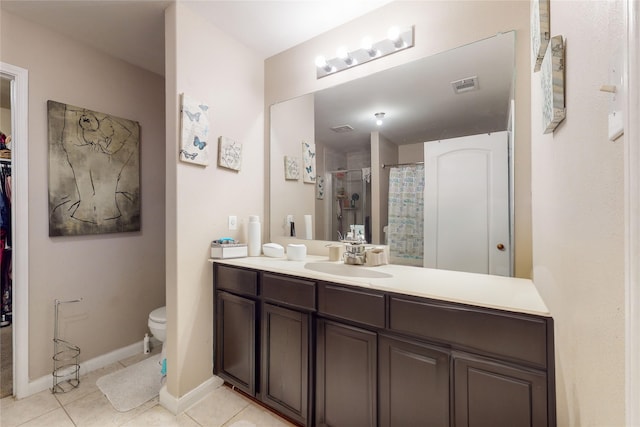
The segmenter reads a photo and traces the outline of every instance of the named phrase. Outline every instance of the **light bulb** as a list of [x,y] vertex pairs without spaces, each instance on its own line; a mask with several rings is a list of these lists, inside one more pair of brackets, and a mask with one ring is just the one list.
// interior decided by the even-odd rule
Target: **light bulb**
[[319,68],[323,69],[326,73],[330,73],[334,71],[334,68],[330,65],[327,62],[325,57],[320,55],[320,56],[316,57],[315,61],[315,65]]
[[327,66],[327,62],[325,57],[321,55],[319,56],[317,56],[315,60],[315,65],[319,68],[323,68]]
[[337,49],[336,54],[337,57],[345,62],[346,64],[350,66],[354,64],[354,58],[350,56],[349,52],[345,46],[342,46]]
[[381,126],[383,122],[381,119],[377,119],[376,121],[376,125],[379,126]]
[[373,42],[371,38],[370,37],[367,37],[363,38],[361,46],[369,55],[369,56],[373,58],[373,57],[377,56],[378,52],[377,50],[373,48]]
[[392,26],[388,31],[388,39],[393,42],[396,48],[401,48],[404,43],[401,37],[400,36],[400,31],[398,27]]

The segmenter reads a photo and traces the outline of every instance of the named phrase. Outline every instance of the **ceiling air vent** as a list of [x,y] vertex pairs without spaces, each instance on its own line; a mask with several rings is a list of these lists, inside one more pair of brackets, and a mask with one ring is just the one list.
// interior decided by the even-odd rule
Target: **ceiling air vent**
[[330,129],[337,133],[342,133],[349,132],[355,130],[349,125],[341,125],[333,127]]
[[477,76],[472,76],[474,77],[470,77],[451,82],[451,84],[455,93],[458,94],[478,89],[478,80]]

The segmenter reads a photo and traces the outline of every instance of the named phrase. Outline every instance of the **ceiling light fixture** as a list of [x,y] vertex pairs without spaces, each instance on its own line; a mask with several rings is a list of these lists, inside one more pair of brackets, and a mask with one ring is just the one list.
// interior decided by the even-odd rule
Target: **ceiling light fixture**
[[316,57],[316,70],[318,79],[335,73],[394,53],[414,46],[414,27],[405,28],[391,27],[386,38],[374,44],[370,38],[364,38],[360,49],[350,51],[345,47],[341,47],[337,50],[336,57],[328,60],[323,56]]
[[377,112],[379,113],[375,113],[374,115],[376,119],[376,124],[377,126],[381,126],[383,124],[383,120],[385,116],[385,113],[383,112]]

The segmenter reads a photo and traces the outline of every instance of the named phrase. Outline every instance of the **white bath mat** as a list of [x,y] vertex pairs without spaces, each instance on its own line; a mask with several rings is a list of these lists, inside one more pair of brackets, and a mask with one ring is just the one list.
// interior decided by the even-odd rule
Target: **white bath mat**
[[96,383],[98,387],[107,397],[116,410],[120,412],[126,412],[139,406],[157,396],[161,387],[160,360],[161,355],[158,354],[118,371],[104,376],[98,379]]

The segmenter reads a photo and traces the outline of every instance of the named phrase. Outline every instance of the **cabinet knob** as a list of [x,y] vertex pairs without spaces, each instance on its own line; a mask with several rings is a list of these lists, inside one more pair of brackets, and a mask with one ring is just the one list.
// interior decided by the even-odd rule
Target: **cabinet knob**
[[497,244],[497,249],[501,251],[504,251],[505,250],[505,246],[501,243]]

